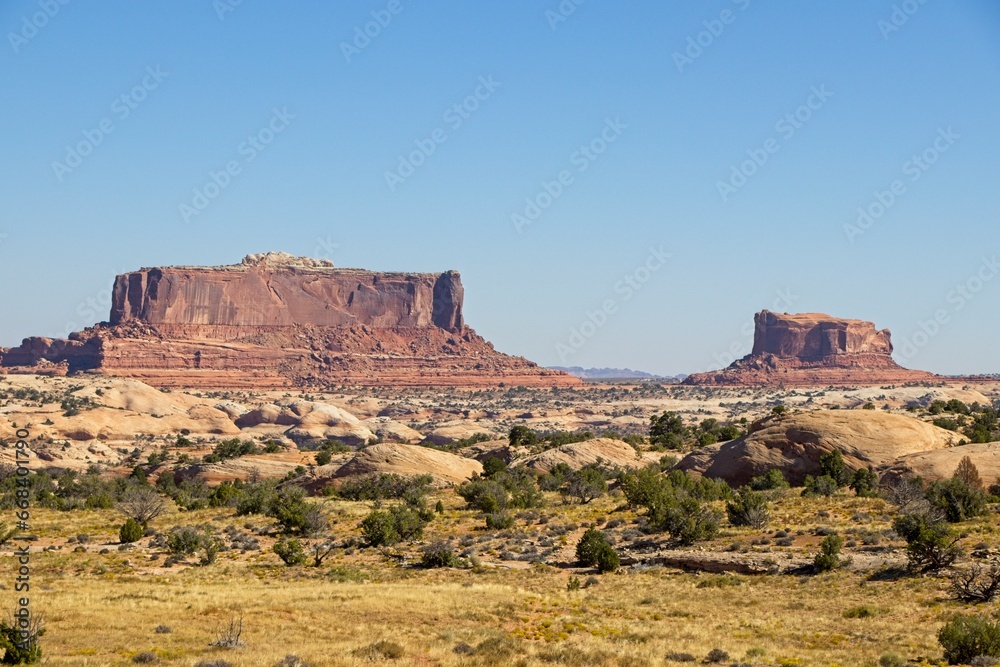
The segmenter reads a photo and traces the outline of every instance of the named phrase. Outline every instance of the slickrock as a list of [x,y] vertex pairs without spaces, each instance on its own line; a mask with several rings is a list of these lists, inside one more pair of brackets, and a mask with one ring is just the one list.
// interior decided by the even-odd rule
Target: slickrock
[[780,469],[791,483],[801,484],[806,475],[818,475],[820,457],[836,448],[841,451],[846,465],[853,470],[863,467],[883,468],[905,455],[947,448],[958,443],[958,434],[910,417],[867,410],[816,410],[769,417],[753,425],[748,434],[730,442],[704,447],[684,457],[678,464],[678,468],[711,478],[724,480],[736,486],[748,483],[752,477],[762,475],[772,468]]
[[901,457],[890,466],[885,474],[890,478],[922,476],[927,483],[951,478],[963,457],[968,456],[976,466],[983,481],[988,485],[1000,481],[1000,442],[967,444],[950,448],[911,454]]
[[596,438],[589,440],[560,446],[514,462],[516,466],[523,466],[541,472],[548,472],[558,463],[565,463],[573,470],[578,470],[587,465],[599,462],[608,467],[637,468],[645,467],[649,463],[630,445],[620,440],[608,438]]
[[689,385],[792,386],[862,385],[938,381],[944,379],[930,373],[902,368],[892,358],[893,347],[889,329],[876,330],[873,323],[860,320],[835,318],[828,315],[815,313],[797,314],[779,314],[764,310],[755,315],[754,345],[751,353],[722,370],[691,375],[682,382]]
[[349,461],[338,469],[335,474],[336,478],[354,477],[380,473],[392,473],[407,477],[430,474],[438,484],[457,484],[465,481],[483,470],[482,466],[478,461],[421,446],[391,443],[384,443],[367,447],[359,452]]

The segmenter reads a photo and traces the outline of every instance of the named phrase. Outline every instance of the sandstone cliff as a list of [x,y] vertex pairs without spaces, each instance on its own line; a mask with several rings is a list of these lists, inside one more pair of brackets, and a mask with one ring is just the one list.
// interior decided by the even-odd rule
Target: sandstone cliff
[[345,384],[404,386],[573,386],[580,381],[561,372],[544,369],[522,358],[502,354],[463,322],[462,310],[464,294],[459,273],[386,273],[336,268],[328,261],[297,258],[280,252],[248,256],[241,264],[218,267],[182,267],[148,268],[116,277],[109,321],[72,335],[67,339],[28,338],[17,348],[0,351],[0,365],[9,372],[69,373],[90,370],[139,379],[157,386],[224,387],[272,387]]
[[888,329],[876,330],[873,323],[860,320],[836,318],[821,313],[779,314],[764,310],[755,315],[754,345],[751,354],[719,371],[695,374],[684,380],[685,385],[855,385],[931,381],[941,379],[931,374],[902,368],[892,358],[891,334]]

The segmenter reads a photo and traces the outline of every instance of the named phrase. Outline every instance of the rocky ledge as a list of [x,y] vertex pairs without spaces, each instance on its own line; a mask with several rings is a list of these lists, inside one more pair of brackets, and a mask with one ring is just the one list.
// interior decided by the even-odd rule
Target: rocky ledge
[[179,267],[147,268],[116,276],[109,321],[70,335],[68,339],[28,338],[18,347],[0,351],[0,366],[5,371],[56,374],[91,371],[139,379],[157,386],[218,387],[273,387],[353,384],[391,386],[575,386],[581,381],[564,373],[542,368],[523,358],[502,354],[463,322],[464,293],[459,273],[391,273],[335,268],[331,262],[274,252],[247,256],[240,264],[216,267]]
[[892,358],[891,332],[887,329],[877,330],[873,323],[861,320],[837,318],[817,313],[796,314],[778,313],[763,310],[755,315],[754,345],[751,354],[718,371],[691,375],[682,382],[689,385],[770,386],[807,386],[893,384],[913,382],[941,381],[941,377],[925,372],[902,368]]

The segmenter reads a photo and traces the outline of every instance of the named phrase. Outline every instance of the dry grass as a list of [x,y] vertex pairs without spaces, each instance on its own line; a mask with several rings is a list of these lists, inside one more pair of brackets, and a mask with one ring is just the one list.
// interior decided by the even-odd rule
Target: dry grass
[[[635,568],[599,578],[599,583],[571,593],[566,586],[572,571],[546,565],[502,561],[497,553],[507,545],[544,536],[553,524],[578,526],[602,517],[631,520],[635,515],[617,509],[622,499],[609,496],[586,506],[562,505],[554,494],[538,513],[549,518],[499,535],[488,532],[451,492],[443,492],[446,513],[432,523],[425,540],[474,538],[486,567],[469,570],[424,570],[399,564],[416,560],[416,544],[384,552],[372,549],[339,549],[320,567],[285,568],[269,550],[273,537],[261,537],[263,550],[245,555],[225,551],[212,566],[164,568],[144,539],[135,551],[118,552],[115,535],[120,517],[111,511],[75,512],[33,511],[40,546],[55,545],[59,550],[32,554],[32,606],[45,614],[49,630],[42,643],[48,665],[126,665],[136,653],[155,652],[158,664],[181,665],[223,659],[237,665],[272,667],[291,653],[311,665],[663,665],[668,653],[690,653],[702,660],[713,648],[723,648],[735,660],[778,665],[873,665],[889,651],[909,658],[937,658],[942,653],[935,636],[944,618],[962,607],[946,598],[947,581],[933,578],[873,579],[867,572],[839,571],[825,576],[706,576],[663,568]],[[789,548],[750,544],[764,535],[754,531],[730,529],[707,547],[723,552],[736,540],[752,550],[803,556],[815,551],[813,529],[821,524],[841,531],[885,529],[887,517],[883,501],[851,498],[803,499],[793,492],[778,502],[770,530],[789,528],[797,543]],[[198,512],[171,512],[154,522],[160,530],[177,524],[267,525],[265,518],[233,516],[232,510],[212,509]],[[338,540],[358,535],[357,522],[368,509],[363,503],[328,502]],[[246,648],[234,650],[211,648],[221,628],[242,614]],[[992,541],[997,522],[993,516],[969,525],[969,542]],[[555,541],[560,550],[548,562],[569,562],[578,529]],[[84,531],[92,535],[86,553],[75,553],[65,539]],[[14,580],[12,558],[0,564],[0,582]],[[156,633],[159,625],[170,626],[172,633]]]

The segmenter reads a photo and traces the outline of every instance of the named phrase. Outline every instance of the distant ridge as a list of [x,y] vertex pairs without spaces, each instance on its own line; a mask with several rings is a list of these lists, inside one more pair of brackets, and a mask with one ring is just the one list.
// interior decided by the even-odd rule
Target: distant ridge
[[557,370],[582,379],[599,380],[614,380],[633,379],[656,380],[668,382],[679,382],[688,376],[682,374],[677,376],[661,376],[626,368],[585,368],[577,366],[567,367],[553,366],[548,369]]

